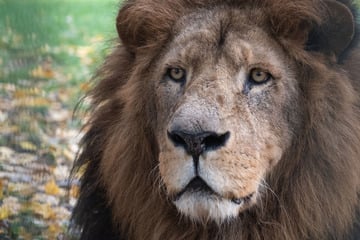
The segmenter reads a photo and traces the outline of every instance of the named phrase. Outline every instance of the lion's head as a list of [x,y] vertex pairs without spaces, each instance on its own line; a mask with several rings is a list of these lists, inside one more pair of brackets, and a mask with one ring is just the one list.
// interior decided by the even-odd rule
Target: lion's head
[[[360,61],[354,46],[355,19],[347,4],[339,1],[284,1],[280,0],[258,1],[184,1],[135,0],[126,2],[117,17],[117,27],[122,43],[109,58],[100,74],[101,80],[93,91],[93,109],[89,129],[83,140],[83,151],[79,156],[78,165],[88,164],[77,209],[88,205],[98,209],[110,205],[106,213],[119,231],[133,239],[141,239],[147,236],[152,239],[205,238],[219,238],[230,239],[235,236],[253,239],[288,239],[344,237],[351,228],[358,202],[360,163],[358,159],[360,152],[360,118],[357,91],[359,84],[354,82]],[[332,211],[334,201],[342,201],[343,205]],[[85,198],[93,195],[96,200],[89,203]],[[179,230],[174,230],[174,224],[180,224]]]
[[259,14],[240,9],[234,9],[219,7],[211,10],[204,10],[184,16],[174,28],[173,40],[164,48],[163,53],[157,60],[154,66],[156,70],[149,80],[153,80],[157,115],[156,137],[159,148],[159,162],[160,176],[166,187],[167,194],[181,212],[195,219],[211,219],[222,221],[230,217],[236,217],[240,212],[256,203],[258,196],[266,185],[265,177],[277,163],[291,144],[294,130],[299,127],[299,115],[302,107],[298,103],[298,93],[297,72],[294,61],[289,58],[279,44],[271,38],[269,34],[252,22],[252,18],[260,18]]

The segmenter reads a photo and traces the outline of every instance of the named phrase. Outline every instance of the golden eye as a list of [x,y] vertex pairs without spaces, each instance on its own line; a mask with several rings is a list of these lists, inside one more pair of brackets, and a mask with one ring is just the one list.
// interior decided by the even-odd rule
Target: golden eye
[[262,70],[258,68],[254,68],[256,69],[252,69],[250,73],[250,78],[253,82],[258,83],[264,83],[270,79],[271,77],[271,75],[269,73]]
[[184,81],[185,79],[185,70],[184,70],[180,68],[169,68],[168,71],[168,75],[172,80],[177,81]]

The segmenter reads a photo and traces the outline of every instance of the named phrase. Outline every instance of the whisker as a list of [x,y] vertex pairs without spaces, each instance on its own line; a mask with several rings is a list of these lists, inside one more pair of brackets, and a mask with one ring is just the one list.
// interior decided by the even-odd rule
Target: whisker
[[155,164],[157,165],[150,171],[149,176],[152,178],[150,179],[154,179],[154,182],[152,184],[154,188],[159,190],[158,193],[162,198],[164,196],[161,193],[165,191],[166,188],[164,183],[159,173],[159,164]]
[[[275,198],[279,205],[279,206],[284,213],[286,218],[286,219],[290,221],[290,218],[287,210],[283,204],[282,203],[279,196],[278,195],[271,187],[266,181],[266,180],[262,178],[259,183],[259,186],[263,187],[266,191],[272,194]],[[263,209],[263,208],[264,207],[260,208]]]

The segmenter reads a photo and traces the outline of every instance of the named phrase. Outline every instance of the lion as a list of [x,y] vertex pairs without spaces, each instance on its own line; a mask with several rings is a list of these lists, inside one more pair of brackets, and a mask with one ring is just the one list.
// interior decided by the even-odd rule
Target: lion
[[119,41],[97,75],[97,82],[89,94],[92,100],[89,117],[73,172],[83,171],[79,197],[72,216],[75,229],[81,230],[81,239],[249,239],[253,240],[326,239],[360,239],[359,215],[360,177],[360,57],[355,4],[347,0],[195,0],[129,0],[123,3],[116,20]]

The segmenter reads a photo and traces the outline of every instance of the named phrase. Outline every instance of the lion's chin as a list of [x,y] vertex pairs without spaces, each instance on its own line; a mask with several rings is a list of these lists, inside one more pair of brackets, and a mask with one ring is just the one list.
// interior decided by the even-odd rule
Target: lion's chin
[[210,221],[214,221],[219,224],[225,222],[230,221],[238,216],[240,212],[249,207],[250,203],[245,201],[237,202],[224,198],[204,192],[198,191],[200,192],[186,192],[178,199],[174,201],[175,205],[180,212],[194,221],[205,223]]

